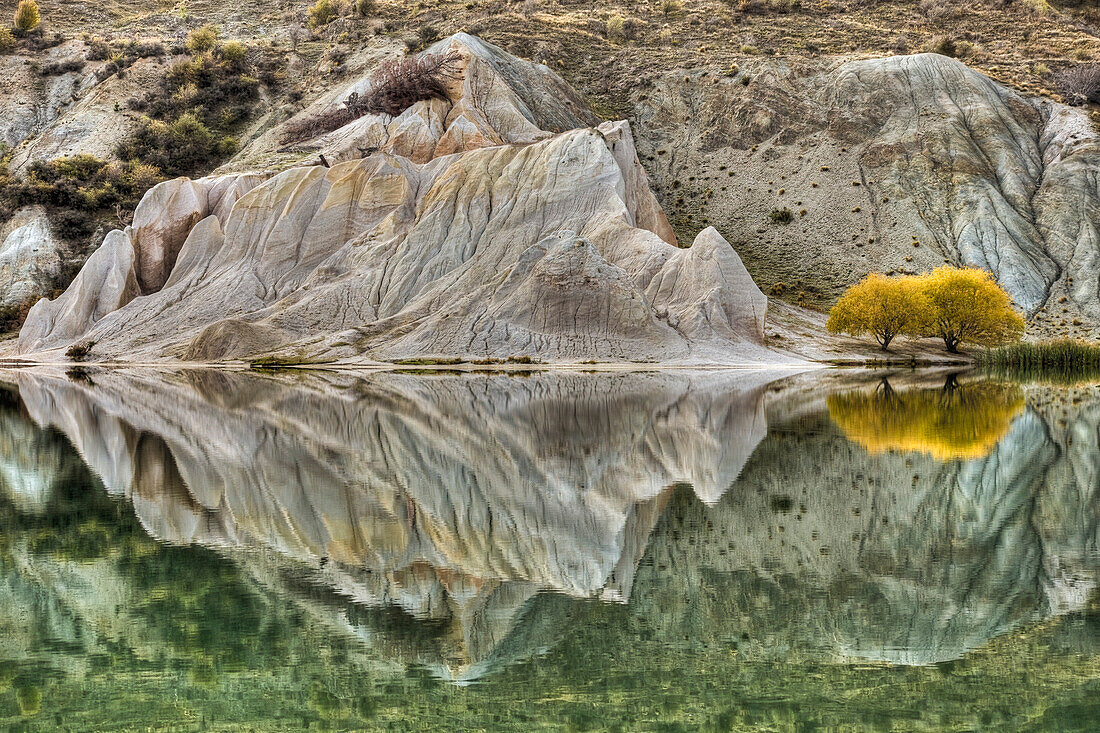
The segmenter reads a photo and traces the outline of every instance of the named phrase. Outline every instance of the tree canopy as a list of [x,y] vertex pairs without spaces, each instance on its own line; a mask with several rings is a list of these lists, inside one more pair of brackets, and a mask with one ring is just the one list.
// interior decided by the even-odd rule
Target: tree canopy
[[960,342],[989,347],[1017,341],[1023,336],[1025,325],[1023,317],[1014,310],[1011,297],[985,270],[945,266],[920,276],[888,277],[874,273],[847,290],[830,312],[827,328],[831,332],[855,335],[872,334],[883,350],[887,350],[892,340],[899,335],[941,337],[948,352],[957,353]]
[[922,318],[928,309],[920,294],[917,279],[912,277],[892,278],[873,273],[856,285],[849,288],[831,310],[826,328],[832,333],[848,333],[856,336],[871,333],[883,350],[887,350],[892,340],[901,333],[914,333],[919,327],[918,319]]
[[931,307],[928,320],[924,327],[925,334],[942,338],[948,351],[955,354],[959,343],[964,342],[982,346],[996,346],[1004,343],[1018,341],[1024,333],[1025,322],[1022,316],[1013,309],[1011,297],[985,270],[942,266],[922,278],[922,289]]

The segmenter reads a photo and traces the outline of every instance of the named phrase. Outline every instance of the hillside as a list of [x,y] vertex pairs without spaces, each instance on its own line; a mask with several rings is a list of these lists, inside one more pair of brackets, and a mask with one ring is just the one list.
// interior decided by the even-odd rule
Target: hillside
[[[287,129],[341,106],[350,93],[364,91],[380,61],[422,49],[452,31],[466,30],[541,69],[537,85],[502,76],[502,83],[567,101],[566,108],[525,122],[554,135],[609,119],[628,121],[638,160],[670,229],[660,236],[683,247],[711,226],[732,245],[753,280],[773,300],[821,309],[868,271],[917,272],[945,263],[991,269],[1030,318],[1030,335],[1100,336],[1099,237],[1095,228],[1097,143],[1092,106],[1070,107],[1065,71],[1088,66],[1097,48],[1092,9],[1030,4],[963,6],[906,3],[746,2],[736,5],[666,1],[647,5],[528,3],[446,3],[429,7],[376,3],[341,10],[332,21],[310,28],[308,7],[174,5],[152,10],[115,2],[90,13],[42,2],[46,39],[60,32],[61,44],[33,50],[24,38],[7,61],[22,74],[49,59],[56,71],[29,85],[14,74],[0,101],[8,109],[35,109],[33,116],[9,114],[10,180],[17,181],[47,161],[84,152],[108,161],[130,151],[155,171],[105,168],[110,191],[90,213],[66,201],[47,207],[55,243],[48,262],[24,257],[11,266],[44,295],[56,295],[112,226],[126,225],[149,177],[218,171],[262,176],[316,162],[319,153],[335,164],[386,148],[417,164],[470,145],[470,140],[428,150],[394,142],[410,131],[359,120],[330,135],[288,143]],[[522,353],[514,347],[475,349],[436,336],[467,326],[435,323],[413,344],[375,354],[383,359],[454,354],[498,358]],[[240,333],[234,325],[229,340],[252,345],[240,352],[187,340],[161,353],[208,359],[258,355],[299,339]],[[171,135],[195,99],[211,143],[177,161]],[[684,349],[586,348],[556,346],[558,357],[667,359]],[[814,316],[777,309],[780,337],[820,328]],[[210,51],[195,46],[195,31],[209,23],[219,29]],[[295,345],[296,356],[348,358],[346,353]],[[220,96],[196,96],[195,75],[214,80]],[[122,299],[154,294],[137,264],[139,288]],[[146,114],[165,122],[159,138],[147,132]],[[430,107],[413,115],[429,125],[432,114],[450,114]],[[32,299],[4,301],[25,313]],[[527,145],[524,136],[505,138],[485,140]],[[116,307],[89,307],[97,319]],[[88,330],[72,328],[69,344]],[[772,348],[800,349],[773,339]]]

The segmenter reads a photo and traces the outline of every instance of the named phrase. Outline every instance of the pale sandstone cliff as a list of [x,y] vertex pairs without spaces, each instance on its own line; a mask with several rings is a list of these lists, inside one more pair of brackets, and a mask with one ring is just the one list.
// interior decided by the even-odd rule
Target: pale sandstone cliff
[[[750,363],[792,361],[763,347],[766,301],[727,242],[712,228],[701,233],[692,247],[680,250],[635,155],[630,128],[623,122],[581,127],[590,119],[550,70],[508,56],[462,33],[430,50],[463,53],[464,71],[450,86],[448,99],[418,102],[396,118],[368,114],[318,143],[336,160],[368,145],[382,149],[331,166],[297,167],[269,177],[247,174],[165,182],[151,190],[140,205],[132,228],[110,235],[112,245],[95,253],[68,292],[31,310],[18,349],[24,355],[64,349],[77,340],[96,342],[95,355],[107,358],[215,361],[272,355],[299,360],[384,360],[443,357]],[[106,291],[108,299],[89,308],[87,295]],[[102,284],[128,282],[133,277],[140,291]]]
[[[708,220],[728,237],[764,288],[781,281],[789,295],[805,288],[810,299],[825,304],[869,271],[922,272],[944,263],[989,269],[1030,318],[1032,332],[1100,336],[1100,239],[1096,224],[1100,195],[1095,176],[1100,164],[1100,138],[1086,110],[1026,97],[943,55],[922,54],[842,62],[762,59],[746,63],[732,78],[705,70],[653,76],[634,94],[635,137],[665,201],[678,197],[681,228],[685,211],[696,225]],[[795,219],[790,225],[772,224],[767,215],[775,209],[789,208]]]

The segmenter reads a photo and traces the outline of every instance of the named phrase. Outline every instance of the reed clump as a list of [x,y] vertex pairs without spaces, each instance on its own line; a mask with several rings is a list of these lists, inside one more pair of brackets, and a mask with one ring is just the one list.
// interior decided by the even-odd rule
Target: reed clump
[[1072,339],[1059,339],[1050,341],[1033,343],[1019,343],[987,350],[976,355],[977,363],[988,370],[1004,375],[1041,381],[1072,382],[1093,381],[1100,382],[1100,345]]

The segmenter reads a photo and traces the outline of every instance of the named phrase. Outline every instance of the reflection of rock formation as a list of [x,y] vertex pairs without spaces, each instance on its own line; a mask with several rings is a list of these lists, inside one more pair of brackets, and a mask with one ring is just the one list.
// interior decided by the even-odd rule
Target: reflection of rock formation
[[676,374],[537,374],[524,378],[505,376],[428,377],[385,373],[360,378],[331,375],[306,385],[257,376],[192,371],[175,380],[96,375],[94,388],[64,380],[15,375],[32,418],[63,430],[111,491],[131,496],[140,519],[150,532],[169,542],[268,547],[313,566],[323,583],[356,602],[370,605],[397,604],[416,617],[454,620],[453,640],[443,661],[453,670],[484,658],[507,635],[524,603],[539,589],[616,600],[629,597],[636,564],[674,482],[692,481],[704,502],[718,501],[764,434],[763,386],[777,375],[747,372]]
[[669,605],[668,599],[682,592],[699,599],[695,615],[728,619],[716,636],[746,634],[742,653],[768,655],[804,653],[878,659],[902,663],[926,663],[954,659],[1021,623],[1081,608],[1096,585],[1100,528],[1100,506],[1093,499],[1099,480],[1096,439],[1100,404],[1093,396],[1093,409],[1073,409],[1060,432],[1034,407],[1020,414],[1000,442],[984,458],[944,463],[925,455],[887,452],[873,455],[844,437],[819,414],[788,431],[779,425],[757,450],[739,480],[718,505],[709,509],[681,501],[650,538],[651,554],[637,576],[633,601],[644,614],[658,607],[675,609],[663,619],[669,630],[691,622],[686,610],[696,604]]
[[19,413],[18,398],[10,392],[0,390],[0,493],[7,496],[20,511],[34,513],[44,507],[56,482],[72,480],[73,476],[85,469],[64,439],[53,431],[40,429]]
[[553,645],[568,629],[579,597],[627,602],[647,631],[670,644],[735,644],[746,658],[881,659],[902,664],[951,660],[1024,622],[1082,608],[1095,589],[1100,510],[1093,497],[1100,483],[1100,400],[1030,394],[1029,403],[986,457],[943,462],[924,453],[869,452],[843,435],[829,419],[821,386],[809,400],[795,385],[767,393],[767,376],[751,373],[537,374],[524,378],[495,375],[327,374],[295,382],[263,376],[200,371],[171,376],[94,374],[95,386],[24,374],[14,375],[32,419],[61,428],[112,491],[130,496],[142,525],[162,540],[220,547],[266,596],[297,605],[309,617],[357,635],[384,658],[429,666],[442,676],[469,680]]

